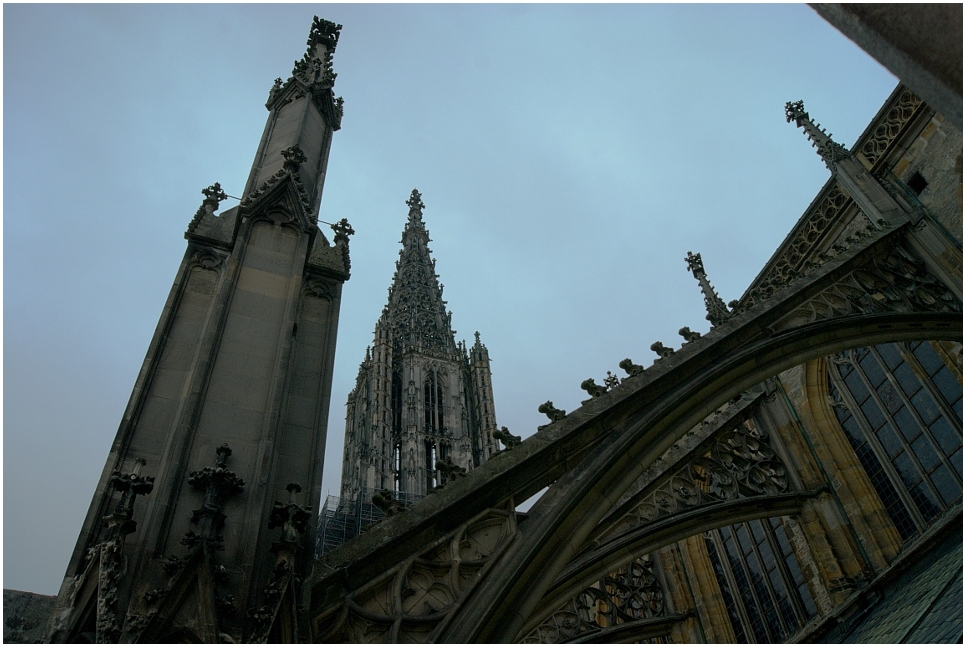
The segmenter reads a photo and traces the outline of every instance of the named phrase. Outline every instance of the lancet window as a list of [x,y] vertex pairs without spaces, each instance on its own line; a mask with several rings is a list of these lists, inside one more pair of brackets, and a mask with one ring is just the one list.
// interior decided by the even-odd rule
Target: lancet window
[[770,518],[741,523],[706,532],[704,537],[707,550],[737,642],[779,643],[786,640],[816,614],[817,609],[780,518]]
[[[398,374],[394,374],[392,380],[391,403],[392,431],[395,438],[401,437],[402,431],[402,423],[403,395],[402,382],[401,378]],[[397,463],[396,468],[397,473],[399,468]]]
[[839,353],[829,362],[830,392],[838,420],[903,540],[918,534],[943,512],[962,499],[962,386],[928,341],[910,344],[886,344]]
[[440,434],[445,430],[443,412],[443,388],[442,381],[436,371],[430,371],[424,383],[424,428],[427,433]]

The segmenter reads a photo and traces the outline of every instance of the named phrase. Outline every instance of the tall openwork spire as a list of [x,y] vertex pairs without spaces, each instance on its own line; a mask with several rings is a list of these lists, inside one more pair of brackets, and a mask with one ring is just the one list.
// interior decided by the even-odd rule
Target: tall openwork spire
[[704,297],[707,314],[706,319],[714,326],[720,325],[732,315],[726,304],[717,294],[715,290],[708,280],[706,275],[700,253],[694,254],[688,250],[686,261],[693,275],[698,281]]
[[[425,207],[420,192],[414,188],[406,201],[408,216],[401,237],[401,247],[387,302],[375,327],[373,344],[360,367],[356,385],[348,399],[341,494],[342,500],[369,502],[381,507],[389,500],[411,500],[427,494],[486,460],[498,449],[492,433],[496,430],[489,357],[478,333],[470,350],[464,341],[457,345],[452,327],[452,313],[447,310],[429,243],[429,235],[422,218]],[[338,543],[335,537],[323,538],[323,551]],[[342,513],[332,512],[332,520]]]
[[804,109],[803,101],[799,100],[795,102],[787,102],[785,108],[786,122],[795,121],[797,127],[802,127],[808,138],[816,148],[818,153],[830,170],[834,170],[834,163],[847,158],[851,155],[846,148],[833,140],[831,134],[826,132],[820,125],[812,122],[808,114]]
[[414,189],[406,203],[409,208],[408,219],[402,234],[400,255],[390,291],[388,304],[384,316],[388,320],[395,344],[416,345],[448,354],[456,353],[454,334],[450,326],[450,316],[445,307],[446,303],[442,298],[443,286],[439,283],[431,250],[427,245],[431,240],[422,218],[422,211],[425,207],[418,190]]

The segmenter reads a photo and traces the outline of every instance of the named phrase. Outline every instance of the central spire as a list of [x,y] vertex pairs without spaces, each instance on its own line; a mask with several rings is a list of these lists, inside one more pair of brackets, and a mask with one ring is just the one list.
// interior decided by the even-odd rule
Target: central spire
[[408,219],[402,234],[400,254],[383,317],[392,332],[395,343],[404,347],[418,347],[453,356],[457,351],[451,323],[451,314],[446,311],[446,302],[442,299],[443,285],[438,282],[435,265],[428,244],[431,240],[422,218],[422,211],[425,207],[418,190],[414,189],[406,203],[409,208]]

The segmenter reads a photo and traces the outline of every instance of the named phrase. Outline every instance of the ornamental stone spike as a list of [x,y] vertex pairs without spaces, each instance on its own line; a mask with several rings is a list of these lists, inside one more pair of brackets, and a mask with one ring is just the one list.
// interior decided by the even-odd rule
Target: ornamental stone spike
[[834,166],[836,162],[847,158],[851,155],[846,148],[833,140],[831,134],[826,132],[819,124],[812,122],[808,114],[804,109],[803,101],[799,100],[795,102],[787,102],[785,106],[786,122],[795,122],[796,126],[802,128],[809,139],[816,148],[829,170],[834,172]]
[[425,206],[421,199],[421,195],[419,191],[414,188],[409,199],[405,203],[410,207],[409,216],[409,220],[421,220],[422,211]]
[[706,319],[714,326],[719,325],[731,317],[731,313],[726,304],[717,294],[707,278],[700,253],[694,254],[688,250],[686,261],[689,269],[698,281],[704,297],[707,312]]

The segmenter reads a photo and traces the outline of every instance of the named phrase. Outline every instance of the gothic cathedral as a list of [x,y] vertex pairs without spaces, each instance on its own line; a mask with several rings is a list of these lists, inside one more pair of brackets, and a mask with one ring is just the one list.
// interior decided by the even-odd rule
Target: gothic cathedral
[[360,367],[355,387],[348,397],[341,493],[342,501],[369,501],[380,489],[394,492],[396,497],[421,498],[454,476],[476,468],[498,450],[494,436],[496,426],[488,353],[477,332],[474,345],[468,349],[465,342],[456,343],[435,266],[429,246],[430,238],[421,216],[424,206],[419,192],[414,189],[408,202],[409,212],[401,241],[402,245],[387,303],[376,325],[374,341]]

